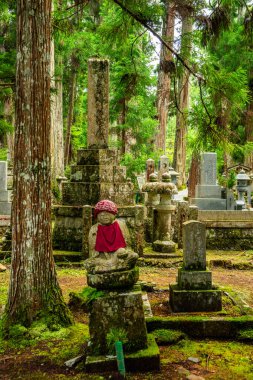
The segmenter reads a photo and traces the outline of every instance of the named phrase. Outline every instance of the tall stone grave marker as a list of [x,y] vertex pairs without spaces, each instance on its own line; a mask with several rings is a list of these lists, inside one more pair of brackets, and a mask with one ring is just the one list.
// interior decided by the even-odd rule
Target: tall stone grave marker
[[[93,207],[100,199],[108,199],[116,203],[121,211],[120,217],[127,219],[132,226],[131,232],[134,242],[135,250],[140,254],[143,249],[144,223],[144,207],[134,205],[134,185],[126,178],[126,168],[119,164],[118,150],[108,148],[109,120],[109,60],[93,58],[88,61],[88,129],[87,136],[88,148],[78,149],[77,156],[77,164],[71,166],[71,170],[70,181],[64,181],[62,184],[62,205],[54,207],[54,213],[56,218],[53,233],[53,248],[63,250],[73,250],[78,251],[83,250],[84,258],[88,256],[87,247],[87,242],[82,241],[87,234],[91,226],[90,224],[83,225],[86,220],[92,221],[92,207],[84,210],[83,207],[88,205]],[[87,229],[85,233],[83,229]]]
[[196,198],[191,198],[191,203],[199,207],[199,209],[206,210],[226,210],[226,200],[221,198],[221,187],[216,184],[217,172],[216,165],[217,167],[217,154],[212,152],[201,153],[200,176],[200,183],[196,187]]
[[178,284],[170,284],[170,302],[173,312],[185,312],[218,311],[222,309],[221,295],[221,291],[213,288],[212,283],[212,272],[206,268],[206,231],[205,224],[197,221],[188,221],[183,224],[183,267],[179,268],[178,273]]
[[109,60],[93,58],[88,60],[88,133],[87,138],[88,144],[88,148],[108,148],[109,117]]
[[0,161],[0,215],[10,215],[11,213],[11,202],[9,202],[9,194],[7,188],[7,162],[5,161]]

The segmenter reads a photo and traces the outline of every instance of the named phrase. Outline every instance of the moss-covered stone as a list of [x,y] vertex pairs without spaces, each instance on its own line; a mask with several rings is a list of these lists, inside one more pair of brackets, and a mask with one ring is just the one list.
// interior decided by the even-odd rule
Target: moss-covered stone
[[[137,351],[133,353],[125,353],[125,364],[127,372],[136,372],[134,371],[143,372],[156,371],[160,369],[160,356],[159,349],[156,343],[154,336],[150,333],[148,336],[148,343],[147,348],[142,349]],[[85,367],[86,371],[90,373],[95,372],[109,372],[117,370],[117,365],[116,356],[112,356],[110,357],[102,355],[98,356],[92,356],[88,355],[86,359]]]
[[138,281],[139,275],[139,271],[138,266],[130,270],[114,272],[109,272],[101,274],[93,274],[87,273],[87,282],[89,286],[99,289],[118,289],[122,288],[126,289],[130,288]]
[[222,304],[221,291],[212,289],[210,290],[181,290],[177,284],[170,284],[170,304],[174,312],[189,312],[214,311],[218,311],[222,309]]
[[133,291],[112,292],[108,292],[104,295],[93,301],[91,305],[91,309],[89,321],[90,339],[89,354],[94,355],[103,355],[111,353],[109,347],[112,344],[107,341],[108,334],[123,328],[125,331],[126,340],[124,344],[124,352],[133,352],[147,347],[147,334],[143,308],[142,296],[141,292],[132,290]]

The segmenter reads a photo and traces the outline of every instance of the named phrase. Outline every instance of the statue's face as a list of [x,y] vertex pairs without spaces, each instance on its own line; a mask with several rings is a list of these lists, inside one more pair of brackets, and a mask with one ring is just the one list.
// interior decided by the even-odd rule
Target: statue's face
[[115,219],[115,215],[106,211],[103,211],[101,212],[97,215],[98,224],[99,223],[103,225],[110,225]]

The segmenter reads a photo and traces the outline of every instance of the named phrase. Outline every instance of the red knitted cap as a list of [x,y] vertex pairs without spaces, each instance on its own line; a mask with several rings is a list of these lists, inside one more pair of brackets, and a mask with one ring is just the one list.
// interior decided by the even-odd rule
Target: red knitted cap
[[109,200],[101,200],[95,205],[94,212],[95,217],[101,212],[105,211],[113,214],[116,215],[118,211],[117,207],[115,203]]

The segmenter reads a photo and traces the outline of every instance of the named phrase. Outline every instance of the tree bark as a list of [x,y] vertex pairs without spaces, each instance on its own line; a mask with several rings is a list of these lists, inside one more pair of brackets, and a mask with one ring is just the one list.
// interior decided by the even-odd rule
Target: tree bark
[[74,113],[74,108],[76,92],[76,80],[77,74],[75,70],[72,71],[70,85],[69,100],[69,104],[67,120],[67,128],[65,141],[64,158],[65,163],[65,167],[69,164],[70,160],[71,142],[71,128],[73,123]]
[[38,317],[46,317],[49,324],[71,324],[71,318],[62,296],[61,290],[58,284],[56,274],[52,251],[51,234],[51,186],[50,163],[50,58],[51,24],[51,0],[17,0],[17,60],[16,83],[16,124],[14,162],[14,180],[12,218],[12,260],[9,293],[6,309],[6,327],[16,323],[28,326]]
[[[56,179],[59,176],[64,176],[64,158],[63,135],[63,120],[62,97],[62,78],[60,74],[56,79],[55,74],[55,55],[54,42],[52,39],[51,44],[51,62],[50,66],[51,76],[51,88],[54,90],[51,94],[51,170],[52,184],[54,187],[57,183]],[[62,63],[60,59],[60,66],[62,66]]]
[[[252,100],[249,104],[246,112],[245,123],[246,141],[249,142],[253,142],[253,102]],[[244,164],[247,166],[251,167],[252,170],[253,168],[253,152],[251,152],[245,157]]]
[[[160,66],[158,75],[157,96],[157,114],[159,123],[155,141],[155,145],[156,149],[161,150],[165,153],[166,147],[166,137],[167,127],[168,111],[170,94],[171,74],[172,69],[173,71],[174,65],[172,59],[172,53],[163,45],[161,45],[160,62]],[[175,14],[175,5],[167,0],[166,3],[166,13],[164,21],[163,32],[163,38],[169,45],[173,45],[174,34]]]
[[[178,186],[181,187],[186,181],[186,146],[187,124],[187,117],[189,102],[189,79],[190,73],[184,68],[182,68],[182,73],[179,78],[178,91],[178,108],[176,118],[176,127],[175,140],[173,160],[173,166],[175,170],[179,173]],[[192,19],[190,14],[183,14],[182,17],[182,28],[181,49],[181,53],[185,60],[188,61],[190,56],[191,50],[191,41],[192,23]]]

